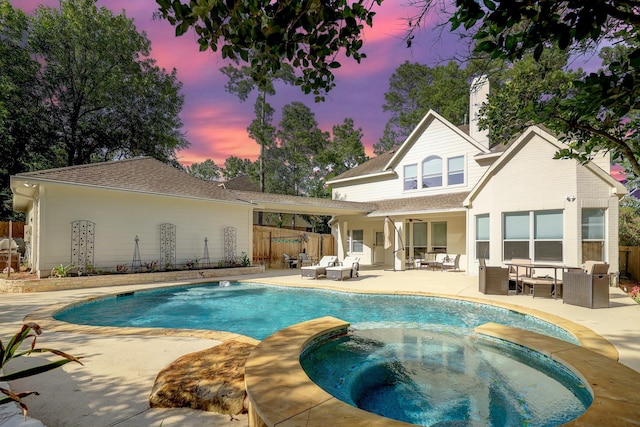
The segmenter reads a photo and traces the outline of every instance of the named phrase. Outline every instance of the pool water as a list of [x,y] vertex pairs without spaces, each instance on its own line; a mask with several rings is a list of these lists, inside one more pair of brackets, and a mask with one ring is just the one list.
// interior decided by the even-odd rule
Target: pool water
[[426,426],[554,426],[563,424],[581,415],[591,404],[592,396],[583,383],[562,365],[534,351],[496,340],[473,337],[460,331],[437,332],[405,329],[377,329],[373,330],[357,330],[348,336],[329,339],[306,350],[299,360],[309,377],[326,391],[344,402],[379,415],[414,424]]
[[56,313],[53,318],[71,323],[101,326],[202,329],[227,331],[241,334],[261,340],[279,330],[297,323],[324,316],[333,316],[349,322],[357,329],[388,328],[405,328],[443,331],[462,328],[468,331],[487,322],[494,322],[529,330],[577,344],[578,340],[566,331],[552,324],[518,312],[482,304],[444,298],[401,295],[374,295],[268,285],[256,283],[233,283],[229,286],[221,286],[217,283],[182,286],[124,293],[120,295],[93,300]]

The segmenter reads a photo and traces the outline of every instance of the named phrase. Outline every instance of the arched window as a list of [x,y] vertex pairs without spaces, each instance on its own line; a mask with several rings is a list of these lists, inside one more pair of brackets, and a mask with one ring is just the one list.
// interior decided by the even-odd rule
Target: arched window
[[442,178],[443,164],[441,158],[437,156],[430,156],[425,159],[422,163],[422,188],[426,188],[439,187],[443,185]]

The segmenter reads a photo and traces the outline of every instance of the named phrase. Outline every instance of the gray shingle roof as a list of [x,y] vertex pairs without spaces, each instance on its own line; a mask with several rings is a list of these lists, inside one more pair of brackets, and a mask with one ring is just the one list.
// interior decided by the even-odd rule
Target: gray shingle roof
[[251,180],[251,178],[247,175],[240,175],[218,184],[221,187],[228,189],[238,190],[260,192],[260,185]]
[[150,157],[138,158],[100,163],[96,163],[24,173],[15,176],[21,179],[31,179],[98,187],[110,189],[159,194],[164,195],[230,201],[235,201],[233,195],[223,189],[219,188],[213,183],[200,179]]
[[[462,202],[469,193],[459,193],[367,202],[356,202],[226,189],[219,187],[218,183],[200,179],[171,166],[149,157],[75,166],[17,174],[15,177],[24,180],[55,182],[126,191],[140,192],[178,197],[198,198],[208,200],[217,200],[243,204],[269,204],[280,207],[285,211],[287,207],[306,208],[312,213],[313,208],[358,211],[375,216],[389,214],[412,213],[442,210],[462,209]],[[384,164],[388,159],[383,158],[380,163]]]
[[379,216],[395,214],[420,213],[425,213],[435,211],[464,210],[463,202],[470,192],[460,192],[458,193],[453,193],[434,195],[422,196],[410,198],[392,199],[374,202],[376,206],[375,210],[370,212],[368,216]]
[[393,150],[379,155],[335,177],[330,181],[356,177],[368,175],[377,173],[384,172],[384,167],[393,156],[395,154],[395,150]]

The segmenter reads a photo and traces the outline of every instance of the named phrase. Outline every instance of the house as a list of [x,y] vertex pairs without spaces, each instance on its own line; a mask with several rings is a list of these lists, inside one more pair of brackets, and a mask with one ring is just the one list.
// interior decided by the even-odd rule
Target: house
[[[339,243],[338,254],[340,258],[347,254],[359,256],[362,264],[386,265],[401,270],[413,259],[426,259],[438,251],[461,255],[460,265],[470,276],[478,273],[478,258],[485,258],[489,264],[500,265],[514,258],[529,258],[536,262],[579,267],[586,259],[608,261],[612,272],[618,271],[618,202],[627,190],[608,173],[610,164],[608,155],[599,155],[584,166],[574,160],[554,160],[554,152],[566,146],[543,127],[532,126],[508,145],[491,145],[486,133],[479,130],[477,125],[478,109],[488,93],[488,83],[472,83],[469,134],[430,110],[401,146],[336,177],[329,182],[334,200],[374,203],[376,209],[364,215],[338,215],[331,220]],[[387,217],[393,221],[393,242],[385,246],[384,224]]]
[[372,209],[369,204],[297,197],[221,188],[214,182],[202,180],[152,158],[138,158],[17,174],[11,177],[14,210],[26,213],[25,240],[27,247],[26,262],[39,277],[47,277],[55,266],[73,264],[82,272],[92,268],[113,270],[120,265],[135,269],[142,265],[155,263],[158,269],[186,264],[190,261],[203,261],[207,256],[212,264],[234,260],[244,252],[252,259],[254,212],[283,212],[289,214],[302,214],[310,212],[326,215],[362,215]]
[[159,268],[185,264],[192,260],[209,258],[212,263],[233,260],[244,252],[252,259],[253,226],[257,213],[329,215],[339,257],[359,256],[361,265],[379,265],[403,271],[412,259],[427,258],[437,252],[460,255],[460,268],[476,276],[479,257],[496,266],[521,257],[556,265],[579,266],[587,259],[608,261],[612,273],[618,272],[618,202],[627,190],[609,174],[609,155],[600,155],[584,166],[574,160],[553,160],[554,153],[565,146],[546,129],[534,125],[507,145],[493,145],[477,125],[478,109],[488,92],[487,84],[472,84],[469,128],[467,132],[430,110],[400,147],[370,160],[332,179],[332,200],[254,192],[221,187],[148,157],[17,174],[11,177],[14,210],[26,213],[25,239],[27,264],[41,277],[46,277],[54,266],[73,264],[81,270],[92,267],[109,268],[124,264],[137,269],[141,264],[156,262]]

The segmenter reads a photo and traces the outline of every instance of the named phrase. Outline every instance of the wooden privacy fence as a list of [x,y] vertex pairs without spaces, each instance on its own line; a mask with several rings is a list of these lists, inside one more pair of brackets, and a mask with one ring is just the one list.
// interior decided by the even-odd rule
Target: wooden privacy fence
[[619,260],[620,276],[630,278],[637,280],[640,280],[640,247],[636,246],[631,247],[629,246],[619,246]]
[[306,232],[296,230],[254,225],[253,228],[253,263],[256,264],[264,263],[267,267],[279,268],[283,268],[283,254],[285,253],[293,257],[298,258],[298,254],[304,252],[315,261],[326,255],[335,255],[334,237],[331,235]]
[[[12,238],[24,238],[24,222],[12,222],[11,225],[12,230],[11,232]],[[0,237],[8,237],[10,233],[9,232],[9,222],[0,222]]]

